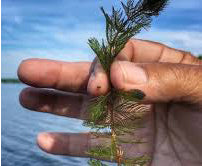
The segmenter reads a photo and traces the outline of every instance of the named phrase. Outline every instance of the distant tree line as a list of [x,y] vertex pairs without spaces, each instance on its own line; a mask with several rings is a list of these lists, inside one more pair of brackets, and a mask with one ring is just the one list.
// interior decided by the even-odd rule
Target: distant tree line
[[19,79],[15,78],[1,78],[1,83],[21,83]]

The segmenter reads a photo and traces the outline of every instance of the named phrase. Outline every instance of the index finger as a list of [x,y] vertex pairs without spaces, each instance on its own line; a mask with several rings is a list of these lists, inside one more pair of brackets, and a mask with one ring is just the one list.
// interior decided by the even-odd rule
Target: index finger
[[163,62],[174,63],[193,64],[198,64],[202,62],[195,57],[189,52],[183,51],[177,49],[171,48],[163,44],[155,42],[143,40],[135,39],[132,40],[128,40],[130,41],[125,45],[124,49],[120,52],[116,59],[118,60],[122,60],[129,61],[136,63],[146,63]]
[[65,62],[52,60],[42,59],[30,59],[23,61],[20,65],[18,69],[18,76],[21,81],[27,84],[35,87],[46,88],[52,88],[60,90],[68,91],[73,92],[85,92],[88,81],[91,68],[91,62]]

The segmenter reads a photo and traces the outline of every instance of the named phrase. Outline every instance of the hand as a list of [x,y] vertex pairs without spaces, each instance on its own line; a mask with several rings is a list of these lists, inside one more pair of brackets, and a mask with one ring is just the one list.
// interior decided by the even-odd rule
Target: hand
[[[153,105],[151,110],[145,117],[144,123],[148,127],[139,130],[132,136],[145,139],[147,144],[136,144],[127,149],[127,156],[147,154],[152,155],[151,165],[157,166],[160,165],[168,166],[173,165],[201,165],[202,161],[199,154],[202,154],[202,134],[201,130],[202,122],[202,62],[188,53],[170,48],[158,43],[139,40],[131,40],[125,47],[117,57],[111,68],[111,81],[115,88],[125,90],[138,89],[144,92],[146,95],[142,102]],[[23,106],[29,109],[42,112],[46,112],[69,117],[81,119],[88,119],[88,114],[85,109],[89,98],[88,94],[95,96],[106,94],[109,89],[108,79],[99,63],[81,62],[74,63],[35,59],[31,59],[22,62],[19,68],[18,73],[20,80],[27,84],[37,88],[28,88],[22,91],[20,95],[20,101]],[[104,141],[108,143],[108,140],[102,137],[97,137],[91,133],[77,133],[73,134],[65,133],[40,133],[37,139],[38,144],[42,149],[49,153],[77,156],[87,156],[86,151],[90,148],[97,146]],[[44,90],[38,88],[52,88],[63,91]]]

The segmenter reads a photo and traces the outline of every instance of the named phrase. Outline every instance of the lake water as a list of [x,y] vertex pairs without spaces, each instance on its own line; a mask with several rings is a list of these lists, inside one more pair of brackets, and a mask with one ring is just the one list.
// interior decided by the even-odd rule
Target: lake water
[[74,119],[66,118],[49,114],[42,113],[29,111],[25,109],[19,104],[18,98],[20,91],[26,86],[22,84],[2,84],[2,113],[1,111],[2,139],[1,147],[2,149],[1,154],[2,159],[1,160],[2,166],[58,166],[87,166],[88,159],[75,157],[61,156],[48,154],[39,149],[35,142],[37,134],[40,132],[47,131],[72,132],[78,132],[87,131],[88,129],[82,126],[82,121]]

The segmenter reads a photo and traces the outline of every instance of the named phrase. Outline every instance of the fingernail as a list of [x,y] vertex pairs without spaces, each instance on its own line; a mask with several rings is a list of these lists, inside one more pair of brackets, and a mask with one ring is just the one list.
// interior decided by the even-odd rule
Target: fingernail
[[127,62],[119,62],[120,64],[124,79],[125,83],[138,84],[142,84],[147,83],[148,79],[147,75],[144,69],[141,67],[133,63]]

